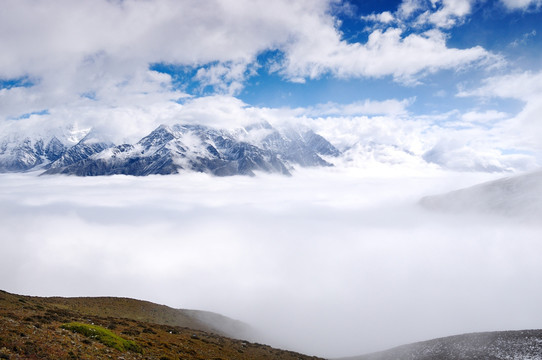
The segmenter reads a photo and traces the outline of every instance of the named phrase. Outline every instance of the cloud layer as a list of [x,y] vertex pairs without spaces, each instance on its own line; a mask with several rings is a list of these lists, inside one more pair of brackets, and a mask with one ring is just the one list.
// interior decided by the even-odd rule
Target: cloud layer
[[491,176],[476,174],[469,177],[437,172],[411,175],[389,168],[370,171],[334,170],[299,172],[295,177],[211,178],[201,174],[151,178],[113,177],[102,178],[38,177],[31,175],[2,175],[0,190],[1,251],[4,259],[0,264],[0,283],[4,290],[35,295],[100,295],[137,297],[177,307],[212,310],[247,322],[262,330],[265,336],[261,341],[311,354],[334,357],[359,354],[413,341],[466,332],[529,328],[537,328],[541,322],[539,307],[542,294],[536,284],[542,268],[539,260],[541,228],[512,220],[480,216],[431,214],[415,205],[419,197],[477,183]]

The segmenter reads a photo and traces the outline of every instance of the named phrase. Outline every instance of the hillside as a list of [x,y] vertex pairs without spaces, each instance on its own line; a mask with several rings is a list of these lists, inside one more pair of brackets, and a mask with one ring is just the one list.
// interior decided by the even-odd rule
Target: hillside
[[[148,302],[122,298],[47,298],[22,296],[0,291],[0,359],[158,359],[162,360],[185,359],[317,359],[317,358],[277,349],[264,345],[226,337],[219,334],[248,328],[243,324],[216,314],[194,311],[177,310]],[[212,324],[217,318],[223,323],[217,327]]]
[[78,311],[90,315],[104,317],[118,317],[131,319],[144,322],[166,325],[185,327],[198,330],[215,333],[220,335],[245,339],[250,338],[252,330],[245,324],[214,313],[195,310],[175,309],[162,305],[155,304],[150,302],[127,298],[99,297],[69,298],[54,297],[41,299],[45,303],[50,304],[69,311]]
[[522,331],[508,331],[466,334],[436,339],[397,347],[389,350],[367,355],[341,359],[345,360],[399,360],[403,359],[414,360],[480,360],[484,359],[495,360],[502,360],[523,359],[538,360],[542,359],[542,330],[526,330]]

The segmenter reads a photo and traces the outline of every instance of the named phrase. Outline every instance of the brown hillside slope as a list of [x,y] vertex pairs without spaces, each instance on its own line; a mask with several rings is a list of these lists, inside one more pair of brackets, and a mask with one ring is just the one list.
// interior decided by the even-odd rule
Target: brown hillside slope
[[[128,299],[104,298],[47,298],[20,296],[0,291],[0,359],[113,359],[120,360],[143,359],[171,360],[186,359],[238,360],[251,359],[318,359],[303,355],[241,340],[236,340],[201,330],[191,329],[187,325],[194,324],[197,328],[201,325],[198,320],[186,314],[182,316],[173,309],[150,303]],[[168,318],[168,313],[172,315],[172,320]],[[82,328],[87,331],[76,330]]]
[[56,306],[61,309],[70,310],[75,310],[92,316],[126,318],[139,321],[158,324],[184,327],[214,333],[225,336],[243,339],[250,337],[250,327],[245,324],[214,313],[194,310],[174,309],[164,305],[159,305],[151,302],[125,298],[103,297],[64,298],[58,297],[53,297],[49,298],[42,298],[41,301]]

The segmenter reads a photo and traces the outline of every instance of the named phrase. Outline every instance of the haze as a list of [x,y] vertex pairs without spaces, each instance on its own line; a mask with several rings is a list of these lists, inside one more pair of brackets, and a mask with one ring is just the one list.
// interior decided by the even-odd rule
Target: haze
[[392,169],[366,172],[344,169],[299,170],[293,177],[271,176],[215,178],[202,174],[187,174],[175,176],[79,178],[75,177],[38,177],[34,174],[3,174],[0,183],[1,272],[3,289],[11,292],[34,295],[91,296],[121,296],[149,300],[173,307],[211,310],[249,323],[261,332],[255,340],[319,356],[334,357],[360,354],[410,342],[466,332],[532,328],[540,326],[542,289],[539,283],[542,227],[500,217],[431,213],[416,205],[422,196],[486,181],[499,175],[452,173],[435,170],[405,175]]

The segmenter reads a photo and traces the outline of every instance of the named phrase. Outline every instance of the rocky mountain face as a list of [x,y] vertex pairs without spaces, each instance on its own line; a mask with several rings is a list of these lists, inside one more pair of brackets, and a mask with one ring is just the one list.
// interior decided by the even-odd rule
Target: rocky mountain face
[[180,125],[168,126],[162,125],[134,144],[125,144],[117,145],[102,141],[92,131],[72,147],[54,138],[45,143],[42,139],[35,140],[27,139],[21,142],[4,141],[0,147],[0,172],[13,172],[43,169],[45,174],[66,174],[82,176],[91,176],[120,174],[142,176],[153,174],[173,174],[183,171],[192,171],[203,172],[219,176],[240,175],[253,175],[257,172],[278,173],[288,175],[294,166],[328,166],[332,165],[324,158],[337,156],[341,153],[324,138],[309,130],[300,130],[288,129],[279,131],[267,123],[260,123],[232,131],[197,125]]
[[416,360],[454,360],[458,359],[469,360],[481,359],[502,360],[528,359],[535,360],[542,360],[542,330],[526,330],[522,331],[510,331],[466,334],[436,339],[402,346],[378,353],[343,359],[341,360],[399,360],[403,359]]

